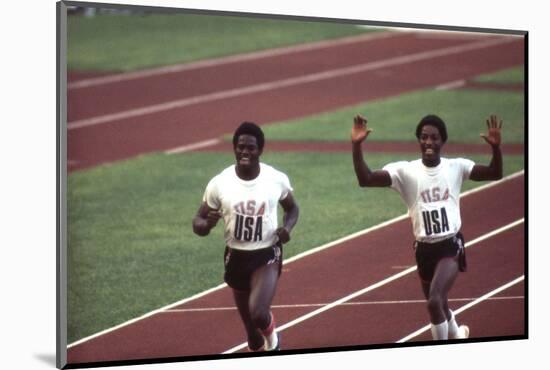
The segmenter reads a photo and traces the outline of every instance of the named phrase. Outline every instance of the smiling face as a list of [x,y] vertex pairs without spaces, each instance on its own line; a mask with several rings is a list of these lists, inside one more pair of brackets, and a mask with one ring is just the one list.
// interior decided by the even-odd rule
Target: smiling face
[[248,178],[259,172],[259,158],[262,152],[259,148],[256,137],[247,134],[240,135],[234,148],[234,152],[236,160],[237,170],[238,175]]
[[427,124],[422,127],[419,138],[419,142],[422,155],[422,160],[424,164],[429,167],[437,166],[440,162],[440,150],[444,143],[439,131],[437,127]]

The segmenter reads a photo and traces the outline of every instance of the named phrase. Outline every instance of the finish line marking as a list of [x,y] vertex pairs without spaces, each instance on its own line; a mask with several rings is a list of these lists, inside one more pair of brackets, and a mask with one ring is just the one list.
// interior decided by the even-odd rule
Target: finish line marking
[[[346,302],[341,305],[343,306],[355,306],[378,305],[410,304],[426,303],[426,299],[418,299],[416,300],[397,300],[375,301]],[[236,311],[238,308],[231,306],[227,306],[225,307],[208,307],[200,308],[178,309],[172,309],[161,312],[163,313],[181,313],[204,312],[227,311]],[[326,305],[329,303],[311,303],[307,304],[290,304],[272,305],[271,308],[278,309],[311,308],[309,307],[321,307]],[[524,296],[505,296],[501,297],[491,297],[486,299],[495,301],[502,300],[519,300],[524,299]],[[449,302],[471,302],[476,300],[477,298],[468,297],[470,298],[457,298],[449,299]]]

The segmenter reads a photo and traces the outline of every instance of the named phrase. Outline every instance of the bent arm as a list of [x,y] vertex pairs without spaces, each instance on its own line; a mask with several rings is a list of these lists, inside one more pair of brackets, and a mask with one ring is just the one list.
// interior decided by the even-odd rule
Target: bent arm
[[470,179],[476,181],[500,180],[503,176],[503,161],[500,146],[492,146],[492,158],[488,166],[475,164],[470,174]]
[[204,201],[199,208],[196,215],[193,220],[192,224],[194,233],[200,236],[205,236],[209,234],[211,229],[216,226],[217,222],[221,217],[221,213],[218,211],[210,207]]
[[279,202],[282,207],[284,212],[283,217],[283,226],[276,231],[279,237],[279,240],[284,244],[290,240],[290,234],[292,230],[296,224],[298,220],[299,214],[299,208],[293,196],[292,192],[289,192],[287,196]]
[[371,171],[366,163],[364,159],[362,150],[361,143],[353,142],[352,145],[352,152],[354,168],[357,179],[360,187],[386,187],[391,186],[392,182],[391,177],[387,171],[383,170],[379,170]]
[[475,165],[470,174],[470,179],[475,181],[498,180],[502,178],[503,174],[503,162],[501,150],[500,148],[501,140],[502,120],[499,121],[496,115],[492,115],[486,120],[487,128],[487,134],[479,134],[484,139],[486,143],[490,145],[492,149],[492,158],[490,163],[488,166],[482,165]]

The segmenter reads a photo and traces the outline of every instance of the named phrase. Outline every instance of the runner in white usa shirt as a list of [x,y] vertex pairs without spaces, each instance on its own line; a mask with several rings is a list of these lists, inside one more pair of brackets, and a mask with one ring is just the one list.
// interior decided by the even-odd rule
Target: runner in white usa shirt
[[400,193],[409,211],[413,226],[413,233],[417,241],[432,243],[443,240],[455,235],[460,231],[461,223],[459,204],[459,199],[462,182],[468,178],[475,163],[470,160],[459,158],[453,159],[441,158],[439,164],[435,167],[428,167],[423,164],[421,159],[409,162],[397,162],[389,164],[382,168],[390,174],[392,181],[391,187]]
[[254,250],[269,247],[275,244],[279,240],[276,232],[278,220],[277,215],[279,200],[284,199],[292,190],[287,176],[283,173],[264,163],[260,163],[260,172],[257,178],[247,181],[243,180],[236,175],[235,165],[228,167],[210,181],[206,189],[203,200],[210,208],[221,210],[225,225],[224,234],[226,245],[234,249],[247,250]]
[[465,271],[466,263],[463,238],[460,232],[461,223],[459,197],[462,182],[468,179],[476,181],[497,180],[502,178],[502,156],[500,148],[502,121],[498,122],[497,117],[493,115],[487,121],[488,133],[480,135],[492,147],[492,159],[488,166],[478,164],[463,158],[449,159],[440,157],[440,151],[447,139],[447,132],[445,124],[441,118],[435,115],[429,115],[423,118],[417,126],[416,133],[422,155],[421,159],[409,162],[402,161],[388,164],[381,170],[371,171],[365,162],[361,145],[373,129],[367,128],[367,121],[362,115],[356,115],[351,135],[354,168],[360,187],[391,187],[399,193],[407,206],[412,221],[415,240],[415,256],[423,292],[427,300],[427,306],[430,317],[432,337],[436,340],[467,338],[470,330],[466,325],[458,326],[454,315],[448,306],[448,293],[452,287],[459,271]]
[[[203,196],[203,201],[193,221],[193,231],[200,236],[206,236],[222,216],[225,224],[224,235],[226,246],[224,256],[224,281],[232,288],[234,300],[247,333],[249,351],[275,351],[280,349],[280,337],[275,328],[275,322],[271,308],[282,266],[282,245],[290,241],[290,234],[298,219],[299,209],[295,201],[288,177],[283,173],[259,161],[264,145],[264,135],[259,126],[251,122],[243,122],[234,133],[233,144],[236,164],[228,167],[210,181]],[[283,210],[283,227],[278,227],[277,210],[279,203]]]

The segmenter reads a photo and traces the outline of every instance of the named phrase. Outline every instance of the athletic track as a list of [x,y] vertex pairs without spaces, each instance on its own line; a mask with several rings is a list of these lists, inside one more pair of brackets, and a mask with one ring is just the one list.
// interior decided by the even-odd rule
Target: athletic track
[[[410,221],[404,216],[388,223],[327,245],[309,255],[285,262],[273,309],[281,333],[283,350],[304,350],[396,343],[428,325],[428,317],[414,265]],[[450,296],[450,307],[457,312],[458,321],[470,325],[471,338],[518,337],[526,335],[524,264],[525,251],[524,234],[524,174],[512,177],[462,197],[463,232],[467,240],[468,272],[460,274]],[[136,360],[211,355],[245,350],[243,330],[237,312],[233,307],[230,289],[222,285],[206,293],[161,309],[132,322],[71,345],[68,352],[68,364],[102,361]],[[424,341],[429,339],[429,332],[422,332],[406,341]],[[476,302],[487,294],[492,295]]]
[[[68,148],[69,170],[76,170],[157,150],[175,153],[196,149],[215,149],[220,136],[233,130],[236,123],[250,118],[263,124],[334,109],[342,106],[428,87],[460,87],[463,81],[478,74],[523,64],[523,38],[465,35],[458,36],[399,33],[346,39],[346,43],[325,43],[305,49],[297,48],[226,60],[173,68],[170,72],[160,69],[141,73],[70,81],[68,95]],[[427,331],[414,334],[429,322],[414,266],[410,221],[401,218],[321,247],[313,253],[286,261],[273,308],[282,336],[282,351],[348,347],[359,345],[385,345],[401,341],[421,341],[430,339]],[[463,230],[468,242],[468,272],[460,275],[450,295],[452,308],[458,312],[458,320],[471,326],[471,338],[522,337],[527,334],[524,270],[525,244],[524,174],[520,173],[462,197]],[[70,345],[68,351],[68,364],[213,355],[245,351],[242,327],[227,287],[222,285],[190,299],[184,300]]]
[[233,131],[236,124],[248,119],[263,124],[305,116],[424,88],[460,88],[469,79],[479,74],[524,64],[523,37],[481,36],[477,34],[407,33],[386,32],[352,37],[333,41],[275,50],[179,66],[175,66],[118,75],[76,80],[69,75],[68,94],[67,146],[68,170],[72,171],[155,151],[176,153],[218,144],[220,136]]

